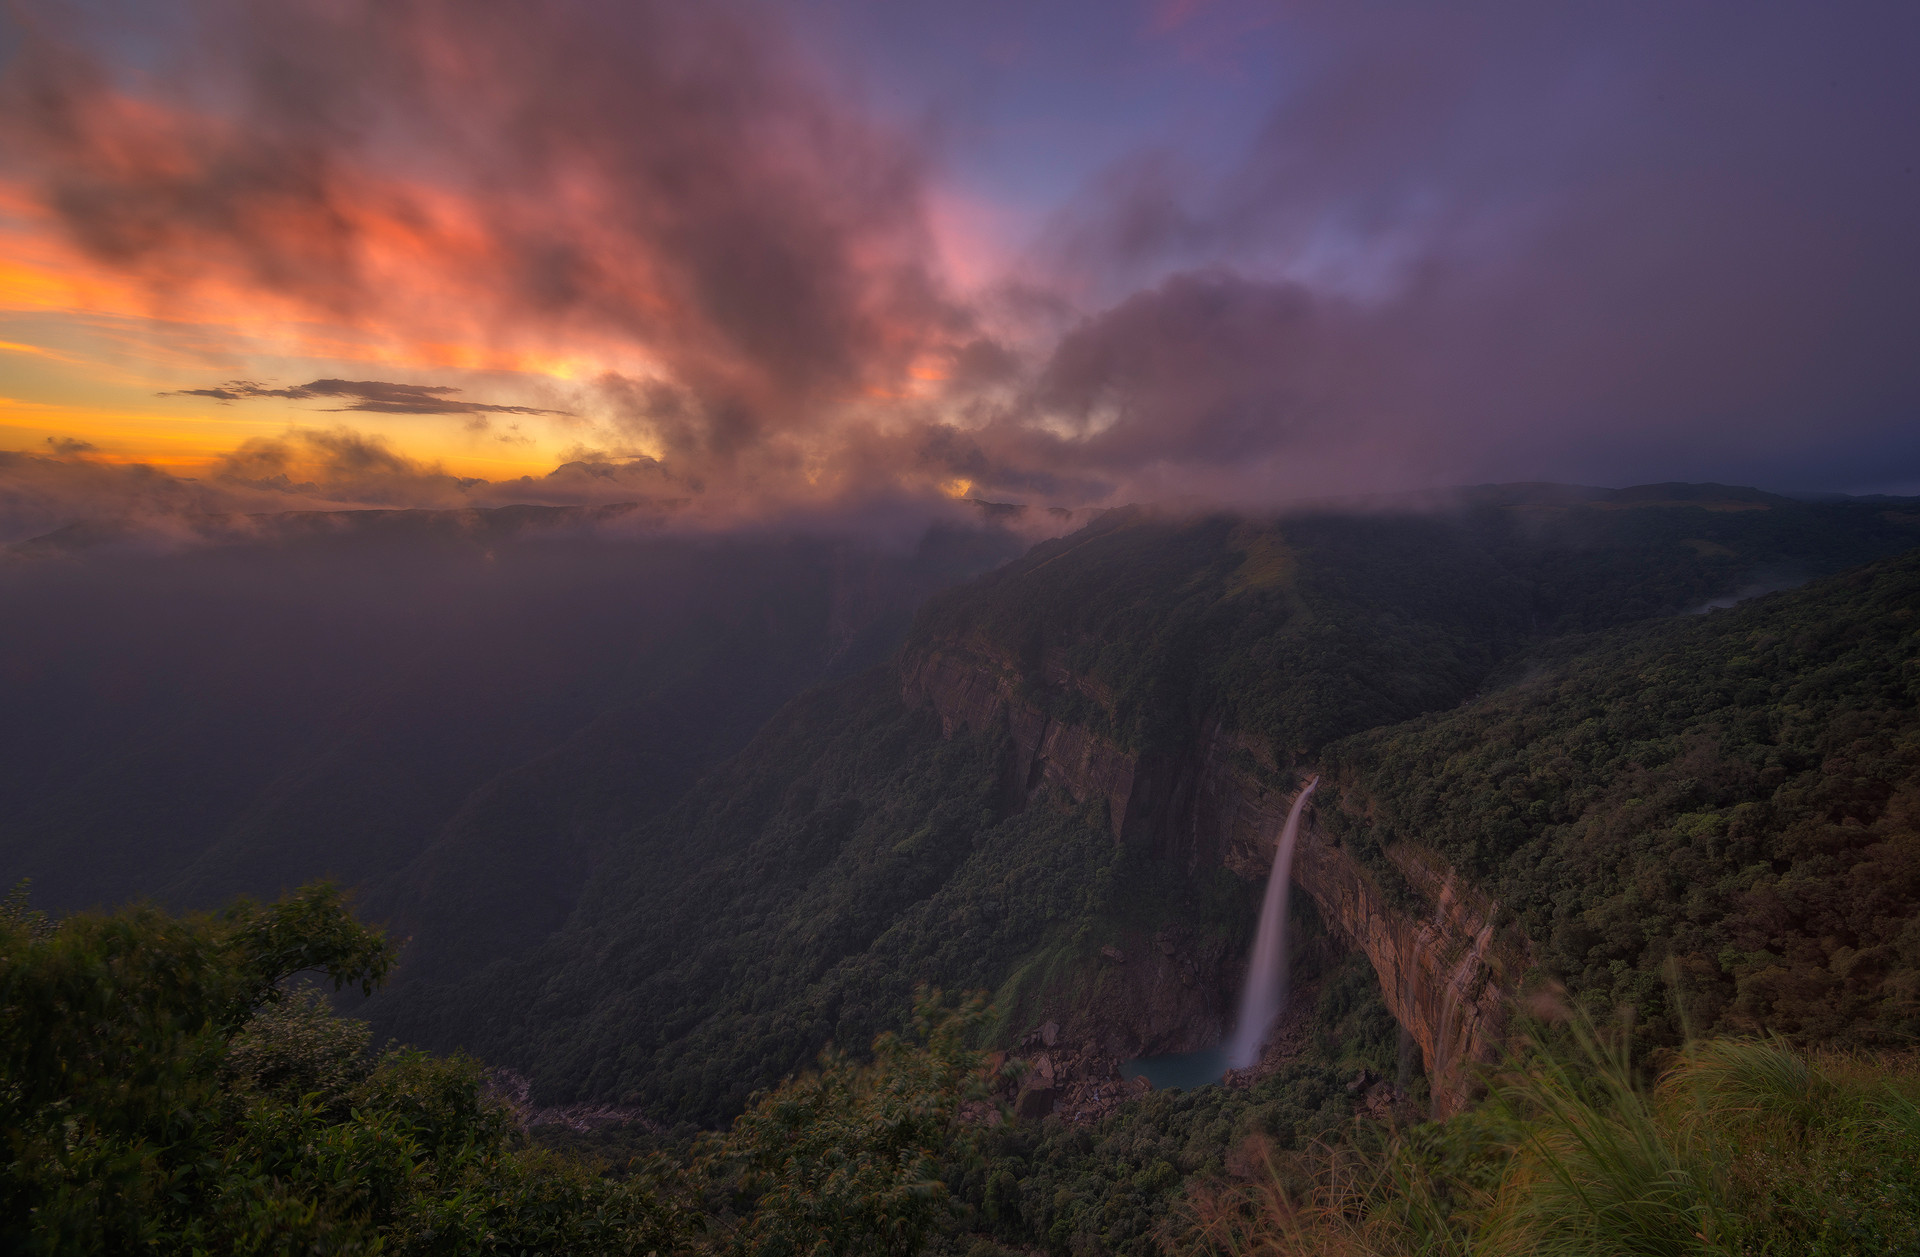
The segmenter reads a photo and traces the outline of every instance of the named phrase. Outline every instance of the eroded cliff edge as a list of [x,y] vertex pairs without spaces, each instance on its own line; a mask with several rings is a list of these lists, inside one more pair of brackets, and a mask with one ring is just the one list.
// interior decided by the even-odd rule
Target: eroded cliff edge
[[[959,730],[1004,730],[1009,739],[1006,787],[1015,804],[1050,784],[1079,802],[1104,802],[1116,840],[1144,843],[1162,858],[1223,866],[1252,881],[1267,877],[1276,841],[1297,787],[1294,773],[1281,773],[1261,745],[1215,724],[1179,754],[1132,751],[1080,723],[1052,717],[1013,664],[986,651],[943,644],[924,649],[903,660],[903,696],[910,705],[931,705],[949,736]],[[1497,1060],[1530,961],[1525,939],[1499,928],[1498,908],[1432,853],[1402,842],[1385,851],[1413,895],[1391,896],[1352,854],[1329,840],[1308,814],[1291,873],[1343,941],[1365,953],[1378,976],[1386,1005],[1423,1052],[1436,1117],[1457,1112],[1473,1098],[1477,1066]],[[1042,667],[1042,684],[1100,706],[1103,697],[1060,667]],[[1201,1000],[1193,1011],[1209,1040],[1224,1033],[1217,1002]]]

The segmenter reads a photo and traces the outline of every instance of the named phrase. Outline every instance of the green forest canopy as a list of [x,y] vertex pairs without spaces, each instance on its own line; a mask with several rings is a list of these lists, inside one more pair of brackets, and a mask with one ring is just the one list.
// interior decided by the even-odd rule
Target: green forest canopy
[[[1911,1044],[1920,1028],[1920,555],[1911,554],[1726,610],[1558,643],[1517,666],[1513,683],[1463,708],[1356,736],[1328,750],[1331,784],[1317,805],[1326,828],[1368,861],[1383,883],[1395,881],[1381,848],[1405,840],[1433,849],[1493,894],[1548,970],[1598,1007],[1635,1006],[1650,1041],[1679,1042],[1683,1013],[1699,1031],[1784,1033],[1811,1042],[1884,1046]],[[1684,1008],[1671,1003],[1667,966],[1676,966]]]

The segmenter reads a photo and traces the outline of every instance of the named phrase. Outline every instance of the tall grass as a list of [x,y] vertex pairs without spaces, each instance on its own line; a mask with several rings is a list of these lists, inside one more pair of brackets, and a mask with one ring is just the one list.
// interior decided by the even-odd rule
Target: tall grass
[[1449,1122],[1396,1129],[1357,1123],[1346,1140],[1290,1154],[1250,1145],[1237,1159],[1241,1172],[1193,1187],[1181,1226],[1168,1233],[1169,1247],[1244,1257],[1500,1257],[1521,1254],[1561,1257],[1804,1254],[1816,1257],[1920,1252],[1920,1059],[1802,1052],[1779,1040],[1710,1040],[1691,1043],[1654,1085],[1644,1084],[1616,1038],[1577,1021],[1532,1046],[1495,1079],[1484,1105]]

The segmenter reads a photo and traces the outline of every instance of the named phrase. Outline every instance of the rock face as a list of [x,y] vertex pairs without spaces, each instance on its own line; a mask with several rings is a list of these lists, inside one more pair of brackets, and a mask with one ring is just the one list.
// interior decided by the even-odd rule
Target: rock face
[[1477,1067],[1496,1061],[1505,1038],[1508,1015],[1529,964],[1523,942],[1496,936],[1496,906],[1466,885],[1434,857],[1402,843],[1387,853],[1432,910],[1418,916],[1391,908],[1372,877],[1352,856],[1309,828],[1296,850],[1293,879],[1312,895],[1326,918],[1367,955],[1379,978],[1387,1006],[1420,1047],[1431,1083],[1435,1116],[1444,1117],[1461,1110],[1474,1096]]
[[[1009,663],[964,652],[934,650],[909,663],[903,687],[909,705],[931,702],[949,736],[959,729],[1006,728],[1014,747],[1006,778],[1009,792],[1019,800],[1048,784],[1060,786],[1080,802],[1095,796],[1106,801],[1118,837],[1130,823],[1136,827],[1150,822],[1155,813],[1152,774],[1143,777],[1136,759],[1085,728],[1053,720],[1033,704],[1019,699],[1017,677]],[[1056,680],[1071,684],[1063,672]]]
[[[1048,783],[1079,801],[1104,800],[1116,840],[1139,842],[1192,868],[1221,864],[1252,880],[1266,879],[1294,790],[1291,774],[1279,773],[1262,746],[1216,725],[1186,755],[1137,755],[1080,725],[1055,720],[1027,697],[1011,663],[976,650],[939,645],[905,661],[902,686],[908,703],[932,705],[946,731],[1004,729],[1012,743],[1006,781],[1016,803]],[[1326,921],[1373,963],[1388,1008],[1420,1047],[1431,1084],[1435,1116],[1455,1113],[1473,1098],[1477,1066],[1496,1060],[1505,1036],[1508,1014],[1529,964],[1525,941],[1496,931],[1497,907],[1430,853],[1403,843],[1387,853],[1428,909],[1400,910],[1353,855],[1328,841],[1308,813],[1296,852],[1292,879],[1312,896]],[[1208,998],[1148,1000],[1161,1019],[1193,1016],[1196,1042],[1174,1042],[1167,1026],[1135,1037],[1152,1051],[1174,1051],[1203,1046],[1223,1036],[1230,1013],[1217,990]],[[1104,704],[1101,696],[1060,669],[1048,668],[1044,681]]]
[[1018,1083],[1002,1088],[1002,1097],[1020,1120],[1033,1120],[1052,1114],[1072,1124],[1090,1124],[1125,1102],[1150,1090],[1144,1078],[1123,1078],[1120,1060],[1091,1041],[1075,1049],[1059,1041],[1058,1024],[1051,1022],[1028,1034],[1018,1046],[1028,1068]]

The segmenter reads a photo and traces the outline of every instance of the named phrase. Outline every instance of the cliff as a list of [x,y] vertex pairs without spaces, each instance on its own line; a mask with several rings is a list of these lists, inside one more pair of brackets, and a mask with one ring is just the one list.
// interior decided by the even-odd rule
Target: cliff
[[[1050,717],[1023,685],[1013,665],[985,650],[945,644],[908,656],[902,672],[907,703],[932,705],[949,735],[960,729],[1005,729],[1010,745],[1005,785],[1016,805],[1046,784],[1079,801],[1103,800],[1117,841],[1137,842],[1191,867],[1220,864],[1251,880],[1265,879],[1293,794],[1293,774],[1280,772],[1264,748],[1217,724],[1183,754],[1139,754],[1078,724]],[[1372,963],[1389,1009],[1422,1051],[1437,1117],[1455,1113],[1472,1099],[1476,1066],[1497,1058],[1527,965],[1526,944],[1497,930],[1497,905],[1465,883],[1435,855],[1403,842],[1386,853],[1428,909],[1415,913],[1395,907],[1373,877],[1350,853],[1329,841],[1308,816],[1295,857],[1293,880],[1313,898],[1326,922]],[[1233,983],[1202,993],[1191,981],[1171,999],[1128,990],[1109,973],[1099,985],[1113,1015],[1152,1008],[1152,1023],[1129,1036],[1151,1051],[1185,1050],[1214,1041],[1225,1031],[1221,1010]],[[1102,697],[1059,668],[1042,665],[1042,683],[1099,703]],[[1170,1016],[1192,1016],[1198,1042],[1185,1041],[1166,1024]]]

